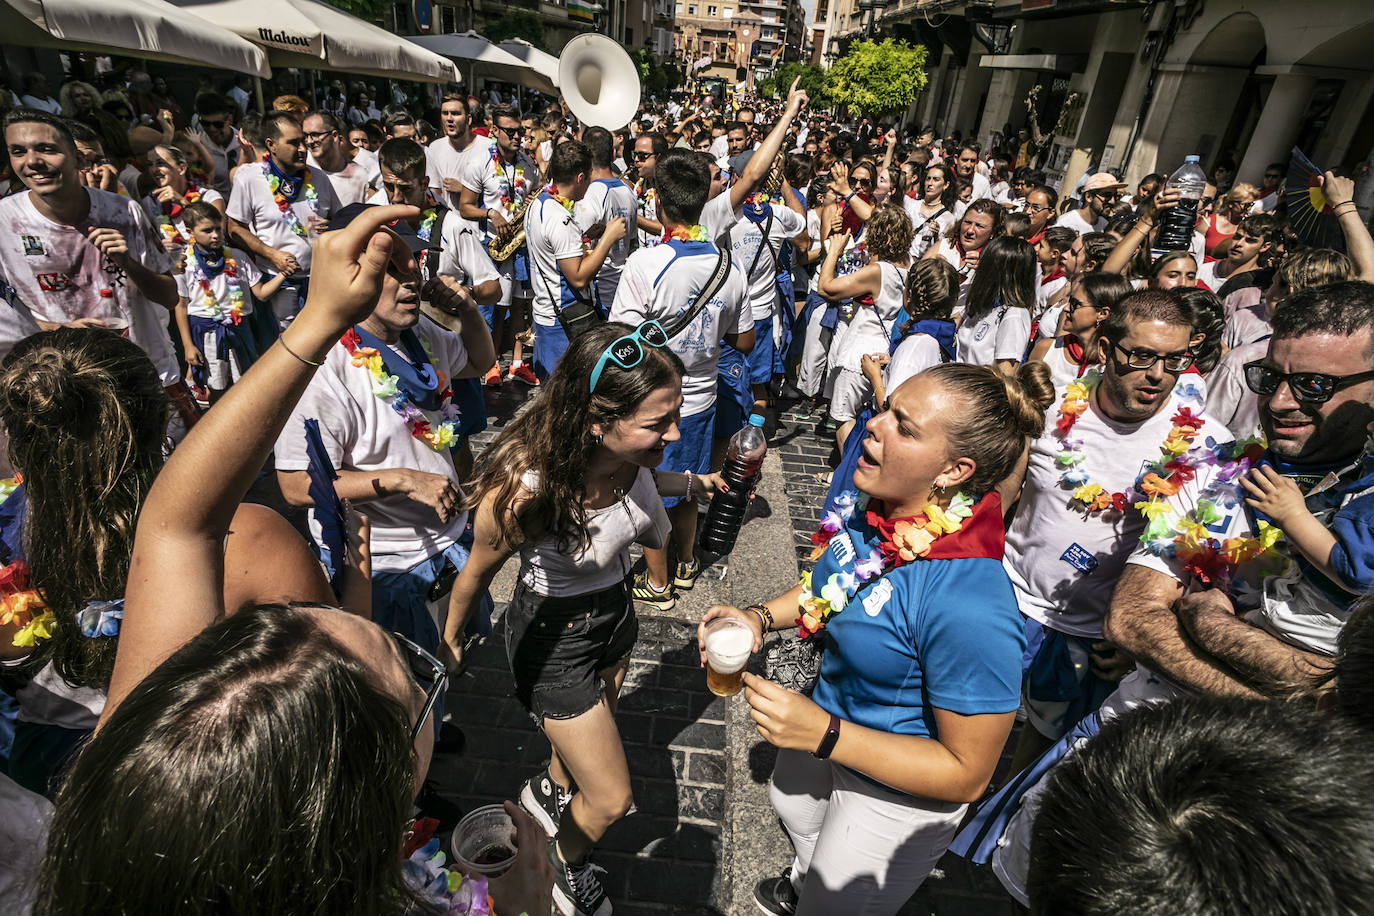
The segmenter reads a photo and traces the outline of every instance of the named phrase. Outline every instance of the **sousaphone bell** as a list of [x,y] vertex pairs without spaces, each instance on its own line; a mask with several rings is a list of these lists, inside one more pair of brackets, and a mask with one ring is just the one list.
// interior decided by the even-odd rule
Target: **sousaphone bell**
[[629,124],[639,107],[641,88],[638,69],[624,48],[607,36],[596,34],[582,34],[569,41],[559,56],[559,88],[572,114],[585,126],[595,126],[617,131]]

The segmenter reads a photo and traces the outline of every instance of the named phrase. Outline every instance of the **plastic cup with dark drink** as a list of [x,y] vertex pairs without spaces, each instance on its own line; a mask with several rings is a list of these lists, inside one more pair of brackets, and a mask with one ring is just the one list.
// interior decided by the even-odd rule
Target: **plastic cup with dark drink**
[[704,643],[707,660],[708,689],[717,696],[727,697],[737,694],[742,688],[743,673],[751,653],[754,639],[753,631],[734,618],[720,617],[706,623]]
[[511,818],[501,805],[488,805],[476,809],[467,814],[454,829],[450,843],[454,867],[466,875],[500,876],[512,867],[516,854],[516,828]]

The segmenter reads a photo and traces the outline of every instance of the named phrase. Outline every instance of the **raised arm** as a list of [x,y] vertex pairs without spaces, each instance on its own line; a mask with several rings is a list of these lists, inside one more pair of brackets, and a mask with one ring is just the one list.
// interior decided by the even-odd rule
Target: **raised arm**
[[1347,252],[1356,266],[1359,280],[1374,281],[1374,240],[1353,202],[1354,190],[1354,180],[1336,175],[1327,170],[1322,189],[1329,205],[1337,216],[1345,239]]
[[[118,651],[105,712],[106,717],[141,679],[187,641],[224,615],[225,539],[238,506],[269,455],[280,432],[321,360],[346,328],[367,316],[375,305],[388,259],[411,256],[380,228],[394,219],[419,216],[414,207],[377,207],[342,230],[324,234],[316,244],[314,282],[305,308],[283,335],[193,429],[159,474],[140,515],[128,580]],[[217,470],[207,478],[203,469],[213,466]]]
[[732,208],[738,210],[749,196],[761,187],[781,149],[793,121],[807,103],[808,97],[805,91],[798,89],[799,76],[790,87],[784,112],[750,159],[740,177],[729,190]]

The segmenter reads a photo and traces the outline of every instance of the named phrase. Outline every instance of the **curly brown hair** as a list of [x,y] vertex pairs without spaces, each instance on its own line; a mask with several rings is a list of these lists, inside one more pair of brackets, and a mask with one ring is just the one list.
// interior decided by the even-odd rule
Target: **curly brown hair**
[[872,260],[899,262],[909,259],[912,240],[914,233],[910,219],[900,203],[885,202],[874,207],[873,212],[866,225],[867,250]]
[[[599,444],[590,429],[596,423],[604,428],[634,413],[646,396],[667,385],[680,384],[685,366],[671,349],[643,346],[644,358],[632,369],[623,369],[612,361],[606,362],[594,393],[589,383],[596,364],[614,341],[636,330],[625,323],[607,322],[583,332],[569,347],[531,405],[508,423],[477,464],[476,477],[464,505],[473,511],[488,494],[494,494],[497,526],[491,546],[529,544],[553,535],[561,550],[573,551],[587,546],[586,479],[589,462]],[[527,474],[539,483],[532,493],[524,483]]]

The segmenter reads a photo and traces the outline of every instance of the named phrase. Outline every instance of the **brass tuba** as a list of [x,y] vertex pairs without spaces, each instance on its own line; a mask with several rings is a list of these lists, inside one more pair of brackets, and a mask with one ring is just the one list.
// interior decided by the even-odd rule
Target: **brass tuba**
[[537,195],[533,190],[525,196],[515,213],[510,216],[506,225],[497,231],[488,245],[488,252],[493,261],[498,263],[511,257],[525,242],[525,232],[524,223],[526,211]]

